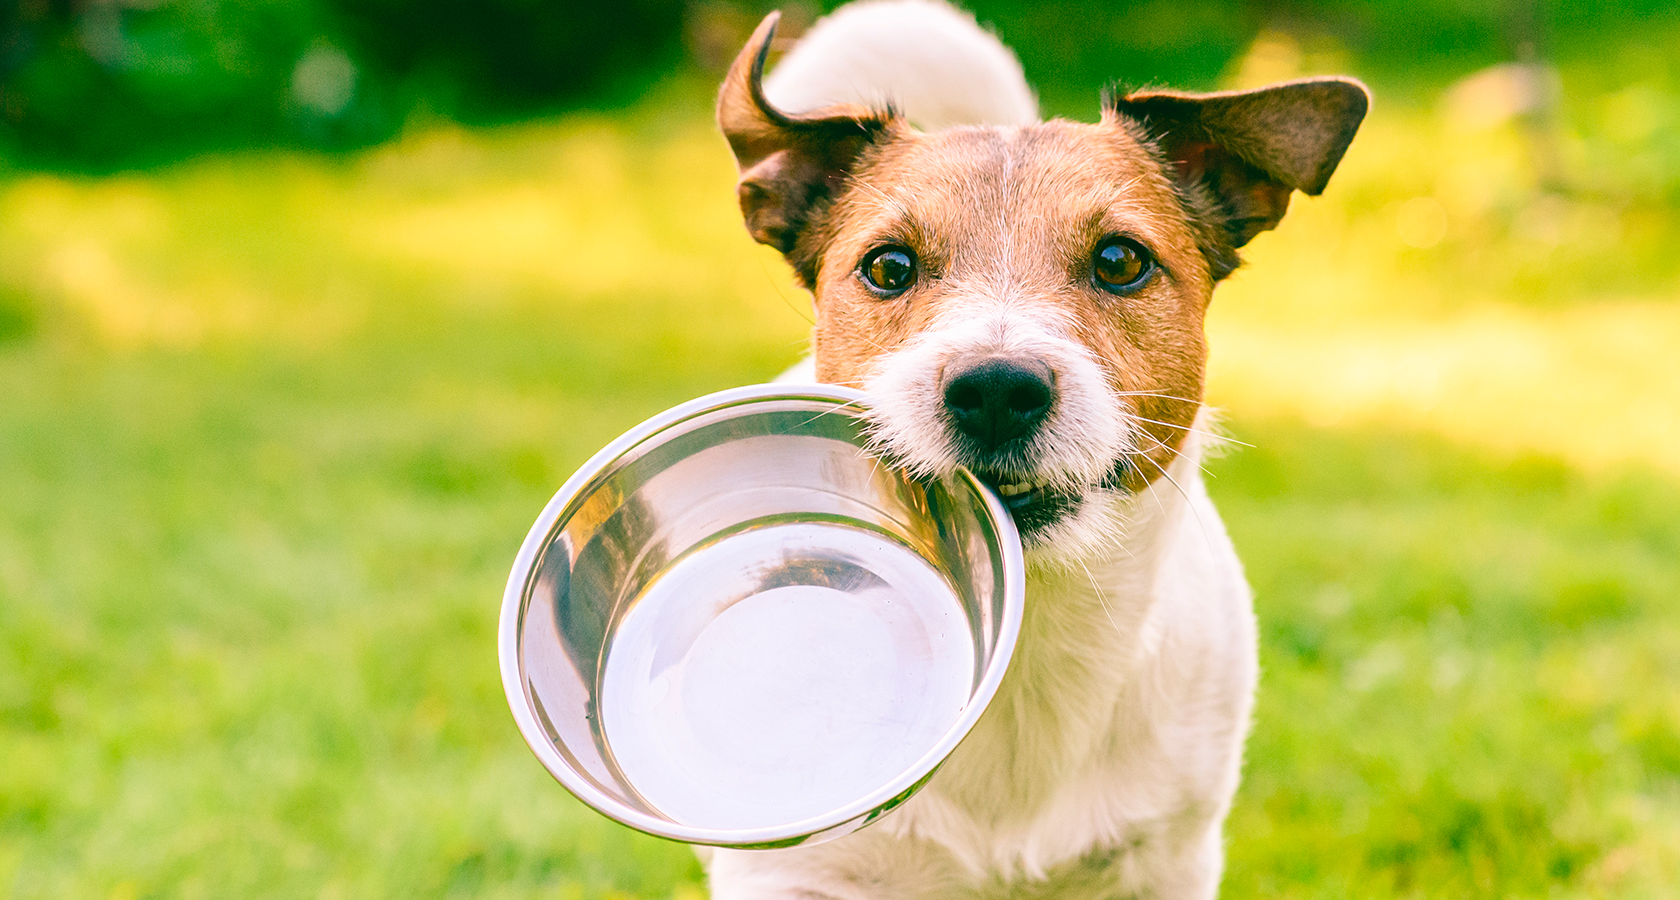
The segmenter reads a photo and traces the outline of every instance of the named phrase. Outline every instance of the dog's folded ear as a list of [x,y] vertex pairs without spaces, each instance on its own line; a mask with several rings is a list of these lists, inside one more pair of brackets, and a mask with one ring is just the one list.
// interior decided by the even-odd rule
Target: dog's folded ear
[[[762,74],[780,13],[772,13],[763,20],[732,66],[721,87],[717,110],[718,123],[736,158],[741,175],[737,193],[746,226],[754,238],[791,256],[816,207],[837,193],[851,166],[864,148],[885,134],[896,119],[893,113],[851,105],[829,106],[809,113],[791,114],[775,109],[763,95]],[[795,265],[809,283],[812,273],[796,260]]]
[[[1275,227],[1285,213],[1293,189],[1315,196],[1322,192],[1352,140],[1369,107],[1370,92],[1358,81],[1345,78],[1312,78],[1252,90],[1199,94],[1159,91],[1145,91],[1105,96],[1105,116],[1125,117],[1139,124],[1165,155],[1181,185],[1211,193],[1232,252],[1260,232]],[[1230,266],[1234,268],[1236,255],[1228,253]]]

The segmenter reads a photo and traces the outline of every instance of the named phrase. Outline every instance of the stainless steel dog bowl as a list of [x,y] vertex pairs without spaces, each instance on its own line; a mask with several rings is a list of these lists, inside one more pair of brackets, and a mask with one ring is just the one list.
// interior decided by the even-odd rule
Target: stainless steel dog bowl
[[749,387],[718,393],[675,408],[628,432],[594,457],[560,489],[529,532],[508,581],[500,622],[499,651],[505,691],[523,736],[552,775],[591,807],[640,831],[691,843],[743,847],[785,846],[836,837],[872,821],[911,795],[970,730],[997,689],[1015,644],[1023,609],[1024,576],[1019,539],[1006,509],[967,472],[942,484],[914,481],[866,454],[857,391],[810,385]]

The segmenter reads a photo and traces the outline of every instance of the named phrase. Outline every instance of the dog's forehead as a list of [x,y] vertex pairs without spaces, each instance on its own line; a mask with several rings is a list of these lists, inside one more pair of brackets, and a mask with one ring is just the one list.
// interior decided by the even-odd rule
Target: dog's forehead
[[884,232],[904,231],[940,244],[957,239],[978,251],[974,243],[1050,241],[1094,227],[1123,230],[1167,242],[1182,240],[1179,204],[1155,154],[1120,126],[1056,121],[1016,127],[961,127],[938,132],[903,134],[877,148],[854,174],[852,187],[838,212],[842,220],[839,232],[867,240]]
[[904,201],[922,200],[942,206],[1011,205],[1057,200],[1056,190],[1094,192],[1147,195],[1149,191],[1130,191],[1160,169],[1149,151],[1123,129],[1107,125],[1055,121],[1015,127],[971,126],[930,133],[912,133],[886,144],[857,175]]

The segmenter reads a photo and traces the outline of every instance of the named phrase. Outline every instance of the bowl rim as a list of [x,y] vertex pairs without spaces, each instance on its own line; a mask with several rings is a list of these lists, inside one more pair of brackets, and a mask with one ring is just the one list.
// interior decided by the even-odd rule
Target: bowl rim
[[717,829],[685,825],[648,815],[602,792],[563,760],[539,722],[526,687],[519,651],[519,624],[538,560],[561,519],[589,486],[630,450],[682,422],[717,411],[774,400],[812,400],[854,407],[866,406],[867,394],[845,386],[811,383],[782,383],[745,386],[719,391],[682,403],[635,426],[589,458],[553,495],[527,533],[508,578],[499,617],[498,654],[505,696],[522,737],[547,771],[574,796],[605,816],[648,834],[686,843],[728,847],[788,845],[895,806],[922,785],[968,734],[994,698],[1012,658],[1024,615],[1025,569],[1022,545],[1012,518],[1000,499],[965,467],[955,472],[975,490],[991,517],[1002,551],[1004,591],[996,647],[959,720],[910,767],[874,792],[829,812],[781,825],[747,829]]

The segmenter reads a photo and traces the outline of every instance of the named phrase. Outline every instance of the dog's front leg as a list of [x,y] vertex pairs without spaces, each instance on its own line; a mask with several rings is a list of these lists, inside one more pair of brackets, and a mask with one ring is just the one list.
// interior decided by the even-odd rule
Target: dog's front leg
[[1117,873],[1122,889],[1114,898],[1144,897],[1161,900],[1214,900],[1218,894],[1224,863],[1222,817],[1201,824],[1183,840],[1168,839],[1137,849],[1133,858]]
[[948,856],[926,842],[898,838],[871,830],[817,846],[765,851],[713,850],[708,868],[712,900],[928,900],[961,896],[960,876]]
[[851,900],[851,891],[835,894],[832,889],[845,886],[836,882],[828,872],[808,871],[773,857],[782,851],[742,851],[716,850],[711,852],[707,867],[711,900]]

